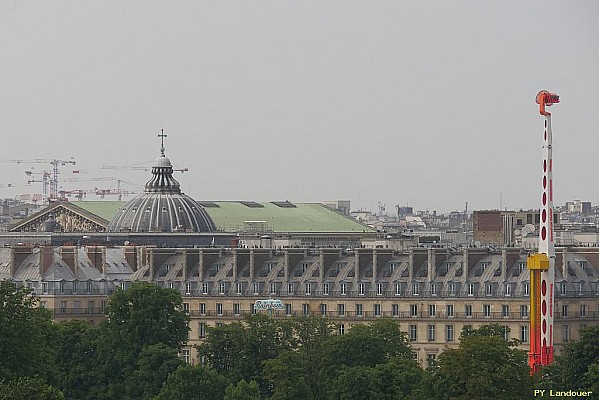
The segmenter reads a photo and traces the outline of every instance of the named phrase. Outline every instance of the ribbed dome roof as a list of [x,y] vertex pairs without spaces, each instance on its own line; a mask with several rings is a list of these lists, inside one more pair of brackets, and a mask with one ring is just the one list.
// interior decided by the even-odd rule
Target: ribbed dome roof
[[124,205],[111,220],[108,226],[108,232],[215,232],[215,225],[201,205],[190,197],[181,192],[180,185],[173,177],[173,168],[171,162],[164,154],[164,147],[161,148],[161,156],[155,159],[152,169],[152,178],[146,183],[144,193],[135,197]]

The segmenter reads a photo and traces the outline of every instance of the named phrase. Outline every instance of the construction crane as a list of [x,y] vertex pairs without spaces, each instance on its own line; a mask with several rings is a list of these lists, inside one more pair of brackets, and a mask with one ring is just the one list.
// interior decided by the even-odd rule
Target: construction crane
[[[132,170],[143,171],[147,172],[151,170],[151,167],[145,166],[102,166],[101,169],[114,170]],[[182,173],[187,172],[190,170],[187,168],[181,168],[177,169],[173,168],[174,173],[175,172],[180,172]]]
[[59,179],[59,167],[69,164],[75,165],[76,161],[72,158],[68,160],[52,159],[27,159],[29,160],[22,159],[4,160],[0,160],[0,163],[33,164],[48,164],[52,165],[52,174],[49,185],[50,187],[50,199],[54,199],[58,197]]
[[559,102],[559,95],[543,90],[537,94],[536,99],[540,113],[545,118],[544,125],[542,155],[542,185],[539,238],[538,252],[528,256],[527,264],[530,274],[530,347],[528,358],[529,365],[533,374],[537,372],[540,367],[552,363],[554,356],[553,336],[554,328],[553,316],[554,312],[555,251],[554,246],[553,197],[553,178],[551,114],[545,108]]
[[45,202],[48,197],[49,186],[50,184],[51,176],[50,172],[46,171],[40,172],[35,172],[32,170],[26,170],[25,173],[28,177],[34,178],[34,175],[41,175],[41,180],[37,179],[30,179],[26,182],[29,184],[36,182],[42,182],[42,201]]

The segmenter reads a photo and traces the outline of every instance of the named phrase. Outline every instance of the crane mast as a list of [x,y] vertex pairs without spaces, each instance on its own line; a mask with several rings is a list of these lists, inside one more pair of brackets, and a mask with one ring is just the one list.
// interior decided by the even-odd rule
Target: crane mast
[[540,366],[549,365],[554,359],[553,332],[555,264],[553,206],[553,173],[551,115],[545,108],[559,102],[559,96],[546,91],[540,91],[536,97],[536,101],[539,105],[540,114],[545,118],[544,125],[542,155],[542,185],[538,253],[532,254],[527,258],[527,266],[530,272],[530,348],[528,358],[532,373],[537,372]]

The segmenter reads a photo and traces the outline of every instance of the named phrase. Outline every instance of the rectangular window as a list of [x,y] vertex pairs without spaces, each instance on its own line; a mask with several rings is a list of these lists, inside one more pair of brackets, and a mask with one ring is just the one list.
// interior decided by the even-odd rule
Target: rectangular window
[[507,283],[509,284],[505,284],[505,295],[506,297],[510,297],[511,295],[511,286],[512,288],[511,284]]
[[359,293],[357,293],[361,296],[365,295],[365,285],[364,283],[360,283],[359,286]]
[[379,296],[383,295],[383,284],[381,283],[377,283],[377,296]]
[[470,296],[474,296],[474,283],[468,283],[467,286],[467,291],[468,289],[467,295]]
[[330,284],[328,283],[323,283],[322,289],[323,295],[328,296],[330,293]]
[[504,340],[509,341],[510,339],[510,328],[508,326],[504,326],[503,336]]
[[188,349],[183,349],[182,352],[182,357],[183,361],[187,364],[190,364],[191,360],[190,354],[190,350]]
[[434,282],[430,284],[430,290],[431,296],[437,296],[437,283]]
[[585,304],[581,304],[580,307],[580,317],[586,317],[586,306]]
[[483,316],[486,318],[490,318],[491,316],[491,306],[488,304],[484,304],[483,307]]
[[518,265],[518,275],[520,275],[526,268],[526,262],[519,262]]
[[570,340],[570,329],[569,325],[563,325],[562,328],[562,340],[564,343],[568,343]]
[[416,282],[412,284],[412,294],[416,296],[418,296],[420,291],[420,284]]
[[[78,281],[73,281],[73,294],[77,294],[78,288]],[[32,284],[27,284],[30,285]]]
[[345,316],[345,304],[338,304],[338,316],[341,317]]
[[468,304],[466,305],[465,306],[465,316],[468,317],[472,317],[472,305]]
[[530,285],[527,283],[528,284],[524,284],[524,296],[529,296],[530,289]]
[[427,330],[427,340],[430,342],[432,342],[436,340],[435,337],[435,325],[428,325]]
[[401,283],[395,283],[394,288],[395,286],[395,295],[401,295]]
[[430,368],[434,366],[435,364],[436,358],[436,354],[431,353],[427,353],[427,368]]
[[327,315],[327,304],[323,303],[321,303],[320,306],[320,310],[321,316],[326,317]]
[[221,303],[216,303],[216,311],[218,316],[222,316],[223,314],[223,304]]
[[381,316],[381,305],[379,304],[374,304],[374,315],[377,316]]
[[285,306],[285,313],[287,316],[291,316],[292,314],[292,304],[290,303],[286,303]]
[[292,283],[288,283],[288,293],[289,295],[293,295],[294,293],[294,284]]
[[101,301],[101,312],[104,313],[107,305],[107,301]]
[[206,303],[199,303],[199,311],[200,315],[206,315]]
[[436,305],[432,304],[429,304],[428,309],[429,317],[435,317],[436,315]]
[[95,302],[93,300],[89,300],[87,303],[87,313],[90,314],[94,313],[95,309]]
[[191,294],[191,284],[190,282],[186,282],[185,285],[185,294]]
[[48,283],[46,282],[42,282],[42,293],[48,293]]
[[523,343],[528,343],[528,326],[522,325],[524,326],[520,326],[520,341]]
[[90,282],[89,280],[86,284],[86,290],[88,294],[91,294],[92,292],[92,288],[93,288],[91,280]]
[[506,318],[509,317],[509,305],[502,305],[502,317]]
[[485,287],[486,295],[487,296],[492,296],[493,294],[493,285],[491,283],[487,283]]
[[183,303],[183,310],[185,314],[189,315],[189,303]]
[[239,316],[240,314],[240,303],[234,303],[233,306],[233,312],[235,316]]
[[224,282],[220,282],[219,285],[219,293],[220,295],[224,295],[226,291],[226,283]]
[[253,294],[255,295],[259,295],[260,293],[260,283],[258,282],[254,282],[253,285]]
[[394,317],[398,317],[399,315],[399,305],[397,304],[392,304],[392,316]]
[[64,293],[65,287],[65,282],[63,281],[62,280],[59,284],[59,290],[61,294]]
[[312,284],[310,282],[306,282],[305,285],[305,295],[309,296],[313,292],[311,291],[312,287]]
[[565,282],[561,282],[559,288],[560,286],[560,295],[566,295],[567,293],[567,286]]
[[236,284],[236,293],[237,295],[241,295],[242,294],[243,284],[244,283],[239,282],[237,283]]
[[303,315],[309,315],[309,304],[305,303],[303,303],[302,306],[302,311]]
[[566,304],[562,305],[562,317],[568,317],[568,306],[569,305]]
[[520,314],[521,318],[527,318],[528,316],[528,305],[520,305]]
[[338,335],[343,335],[345,332],[345,325],[342,323],[341,322],[338,326]]
[[199,334],[199,338],[205,338],[206,336],[206,323],[200,321],[198,329]]
[[449,304],[447,305],[446,306],[446,311],[447,317],[454,317],[454,308],[453,304]]
[[361,317],[363,316],[363,308],[362,304],[356,304],[355,307],[356,312],[356,316]]
[[272,281],[269,285],[270,289],[270,294],[272,295],[276,295],[277,293],[277,284],[273,282]]
[[340,294],[344,296],[347,295],[347,287],[346,283],[341,283],[340,286]]
[[448,286],[448,292],[450,296],[455,296],[456,294],[456,284],[454,283],[449,283]]
[[411,304],[410,307],[410,316],[413,317],[417,317],[418,315],[418,306],[415,304]]
[[60,307],[59,312],[62,314],[66,313],[67,309],[67,302],[65,301],[60,301]]
[[207,295],[209,290],[209,283],[205,282],[206,283],[202,283],[202,294]]
[[454,325],[446,325],[446,341],[449,342],[453,342],[454,340]]
[[417,341],[417,325],[409,325],[409,341],[413,342]]

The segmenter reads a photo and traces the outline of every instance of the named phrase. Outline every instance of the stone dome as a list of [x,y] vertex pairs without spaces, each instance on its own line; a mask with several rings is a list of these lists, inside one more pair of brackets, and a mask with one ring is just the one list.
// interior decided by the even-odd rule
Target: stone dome
[[201,205],[195,200],[181,192],[179,183],[173,177],[173,168],[171,162],[164,154],[164,147],[161,148],[161,156],[155,159],[152,169],[152,178],[146,183],[144,193],[137,196],[125,204],[112,219],[108,226],[108,232],[212,232],[216,230],[214,223]]

